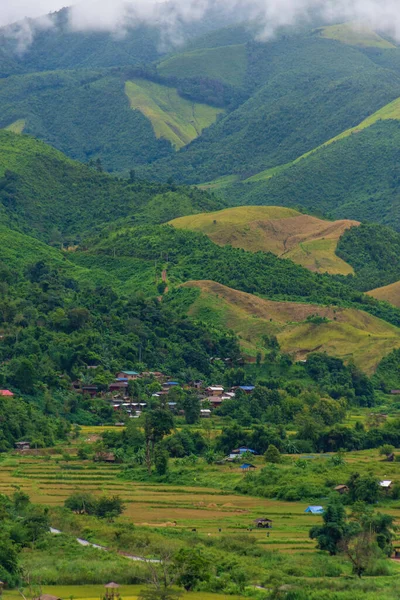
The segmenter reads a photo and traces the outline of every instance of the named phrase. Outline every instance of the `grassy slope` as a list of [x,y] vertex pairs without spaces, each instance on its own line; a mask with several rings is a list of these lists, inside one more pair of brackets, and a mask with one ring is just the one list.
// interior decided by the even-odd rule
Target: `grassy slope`
[[156,137],[168,140],[177,149],[182,148],[200,135],[202,130],[214,123],[218,114],[224,111],[217,108],[189,101],[179,96],[176,89],[145,80],[137,79],[126,83],[125,90],[130,102],[131,108],[139,111],[150,120]]
[[270,169],[252,176],[245,181],[250,182],[255,182],[269,179],[275,175],[282,172],[288,168],[298,163],[312,154],[328,146],[333,143],[341,140],[359,132],[371,126],[380,121],[391,120],[400,120],[400,98],[398,98],[367,118],[355,127],[349,129],[336,136],[310,152],[304,154],[291,163]]
[[27,122],[23,119],[19,119],[17,120],[6,127],[5,126],[5,130],[10,131],[14,133],[19,134],[23,133],[26,123]]
[[[400,329],[361,311],[352,309],[325,307],[308,304],[268,301],[252,295],[232,289],[212,281],[192,281],[183,285],[200,289],[200,294],[189,309],[190,315],[201,320],[232,329],[239,335],[243,349],[250,355],[255,355],[258,349],[263,350],[262,335],[276,335],[281,347],[284,351],[295,355],[297,359],[303,358],[312,351],[324,351],[347,360],[351,359],[366,372],[372,373],[382,358],[394,348],[400,346]],[[305,320],[312,315],[325,317],[330,321],[316,325]]]
[[400,281],[392,284],[366,292],[370,295],[381,301],[386,301],[400,308]]
[[325,38],[335,40],[345,44],[367,48],[375,48],[384,49],[395,48],[394,44],[384,39],[374,31],[365,26],[355,23],[344,23],[325,27],[319,29],[320,35]]
[[357,221],[346,221],[328,222],[287,208],[275,207],[250,206],[233,208],[211,213],[178,218],[170,223],[175,227],[196,230],[206,234],[214,242],[220,245],[230,245],[252,251],[269,251],[283,258],[288,258],[313,271],[347,275],[354,272],[353,268],[335,254],[337,243],[344,230],[354,225],[359,225]]
[[218,80],[234,86],[240,86],[243,84],[247,66],[247,61],[246,48],[244,44],[238,44],[213,48],[206,48],[178,54],[162,61],[158,66],[158,70],[161,75],[168,76],[173,76],[182,78],[205,77]]

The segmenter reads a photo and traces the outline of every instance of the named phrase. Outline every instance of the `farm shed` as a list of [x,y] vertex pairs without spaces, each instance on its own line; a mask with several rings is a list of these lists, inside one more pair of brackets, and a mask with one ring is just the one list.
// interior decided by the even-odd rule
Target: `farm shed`
[[255,525],[259,528],[272,528],[272,520],[267,518],[259,518],[254,521]]
[[340,494],[344,494],[349,492],[349,490],[348,486],[344,484],[340,484],[335,487],[334,490]]
[[30,442],[24,441],[20,441],[15,444],[15,448],[22,451],[25,450],[29,450],[30,448]]
[[247,471],[252,470],[258,468],[252,464],[248,463],[244,463],[244,464],[240,466],[240,469]]

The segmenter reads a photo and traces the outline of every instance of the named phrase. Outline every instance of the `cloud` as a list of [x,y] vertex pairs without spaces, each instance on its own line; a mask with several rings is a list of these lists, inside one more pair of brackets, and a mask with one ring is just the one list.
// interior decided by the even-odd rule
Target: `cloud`
[[[320,17],[327,22],[356,21],[388,33],[400,41],[400,0],[157,0],[76,0],[70,11],[70,27],[77,31],[103,31],[123,36],[126,31],[141,23],[159,25],[164,35],[179,40],[182,23],[198,22],[212,8],[246,15],[247,20],[255,20],[263,32],[264,39],[270,36],[281,26],[292,26],[310,18]],[[0,25],[28,17],[35,17],[61,8],[67,0],[0,0],[0,4],[9,4],[0,10]],[[9,30],[19,41],[19,46],[23,48],[33,36],[35,27],[30,20],[26,20]]]

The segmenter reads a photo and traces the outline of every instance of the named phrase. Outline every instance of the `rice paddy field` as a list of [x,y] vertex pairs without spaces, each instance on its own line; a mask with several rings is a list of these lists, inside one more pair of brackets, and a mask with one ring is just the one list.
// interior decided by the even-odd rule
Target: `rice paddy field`
[[[63,504],[66,498],[76,491],[84,491],[99,495],[120,495],[126,505],[123,519],[142,528],[175,528],[182,531],[196,530],[197,536],[212,536],[244,534],[267,549],[289,552],[313,552],[316,543],[308,538],[310,526],[320,522],[321,516],[304,513],[310,502],[289,502],[238,494],[233,491],[236,484],[248,475],[231,463],[224,465],[200,465],[187,470],[186,485],[167,485],[163,483],[147,483],[123,480],[120,476],[123,466],[76,459],[73,446],[67,449],[72,459],[67,461],[55,448],[52,455],[45,450],[36,455],[15,453],[2,457],[0,464],[0,493],[12,494],[17,487],[28,494],[33,502],[55,507]],[[379,478],[400,481],[400,462],[385,462],[376,450],[346,453],[343,479],[347,480],[350,471],[366,472],[371,471]],[[384,505],[384,511],[394,515],[400,525],[400,501],[393,500]],[[261,517],[267,517],[273,520],[273,528],[269,531],[255,528],[254,520]],[[100,432],[98,427],[83,428],[82,437],[94,441]],[[324,465],[330,455],[316,455],[304,457],[309,463]],[[287,457],[279,468],[289,469],[298,456]],[[258,469],[265,464],[262,457],[256,457],[254,463]],[[310,472],[308,476],[312,479],[319,476]],[[315,504],[324,504],[319,498]]]
[[[42,594],[49,594],[54,596],[71,600],[98,600],[104,596],[104,587],[99,585],[83,585],[81,586],[44,586],[42,590]],[[189,600],[228,600],[240,600],[239,597],[230,596],[223,594],[215,594],[204,592],[195,592],[185,594],[185,598]],[[144,586],[132,585],[121,585],[119,592],[123,600],[137,600],[139,592]],[[4,600],[21,600],[21,594],[16,590],[6,590],[3,596]]]

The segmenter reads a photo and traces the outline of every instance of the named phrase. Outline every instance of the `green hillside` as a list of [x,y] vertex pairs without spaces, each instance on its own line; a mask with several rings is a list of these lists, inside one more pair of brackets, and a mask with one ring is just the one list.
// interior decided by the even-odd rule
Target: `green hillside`
[[216,48],[206,48],[184,52],[166,59],[160,63],[157,68],[160,74],[166,76],[172,76],[180,78],[205,78],[216,79],[228,84],[235,86],[242,86],[247,69],[247,53],[245,44],[237,44],[239,45],[220,46]]
[[[5,222],[15,227],[56,243],[75,240],[82,234],[121,219],[125,222],[162,222],[178,216],[220,208],[222,204],[210,196],[198,190],[167,185],[157,185],[131,180],[121,181],[98,171],[71,160],[49,146],[26,135],[19,135],[6,131],[0,131],[0,211]],[[147,209],[148,202],[151,207]]]
[[194,103],[181,97],[174,88],[141,79],[126,82],[125,90],[130,102],[131,108],[140,112],[151,122],[156,138],[166,139],[178,150],[189,143],[201,134],[202,130],[214,123],[218,115],[223,110],[202,104]]
[[[368,49],[354,47],[321,37],[315,33],[280,37],[264,44],[254,42],[247,44],[247,69],[244,85],[248,98],[209,129],[183,152],[173,157],[159,160],[151,168],[151,177],[164,179],[170,176],[177,180],[198,183],[213,180],[224,175],[237,175],[243,179],[269,168],[285,164],[314,149],[328,140],[357,125],[373,113],[400,96],[400,72],[379,66],[368,53]],[[383,49],[378,52],[400,52],[396,49]]]
[[16,122],[25,122],[24,132],[34,136],[52,145],[72,158],[85,162],[101,158],[104,168],[108,170],[127,171],[138,164],[150,162],[174,152],[173,148],[167,140],[158,140],[154,134],[151,123],[141,112],[131,110],[128,98],[125,93],[125,81],[130,77],[112,70],[104,71],[81,70],[77,71],[61,71],[21,75],[1,80],[0,93],[0,128],[5,128]]
[[398,194],[398,149],[400,141],[400,124],[397,120],[377,121],[374,125],[343,138],[310,154],[299,162],[282,170],[266,181],[251,183],[236,184],[229,192],[230,199],[235,198],[237,202],[252,204],[277,204],[285,206],[302,206],[309,210],[319,210],[333,218],[348,218],[371,222],[378,222],[400,229],[400,206]]

